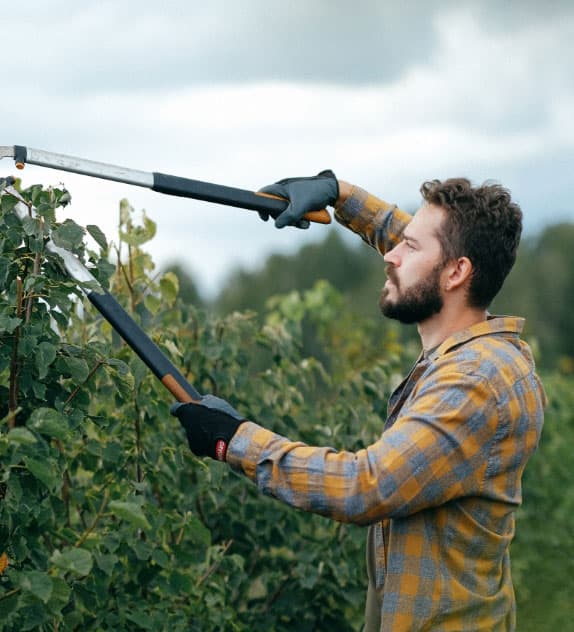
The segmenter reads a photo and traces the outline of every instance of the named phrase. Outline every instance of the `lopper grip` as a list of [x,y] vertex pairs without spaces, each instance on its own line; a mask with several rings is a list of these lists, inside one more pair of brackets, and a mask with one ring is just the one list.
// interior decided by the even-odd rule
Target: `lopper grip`
[[[165,194],[202,200],[251,210],[268,212],[274,218],[286,209],[289,201],[284,198],[273,195],[257,192],[176,176],[154,172],[152,190]],[[329,224],[332,220],[327,210],[319,210],[305,215],[305,219],[322,224]]]
[[[331,224],[331,216],[325,208],[320,210],[310,211],[304,214],[302,218],[311,222],[323,224]],[[256,195],[279,200],[285,202],[289,202],[285,198],[271,194],[267,193],[257,192]]]

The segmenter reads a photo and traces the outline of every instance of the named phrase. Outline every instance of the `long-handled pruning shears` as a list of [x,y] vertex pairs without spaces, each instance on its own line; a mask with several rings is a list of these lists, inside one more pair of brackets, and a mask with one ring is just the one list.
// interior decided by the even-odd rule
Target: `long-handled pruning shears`
[[[7,157],[14,158],[17,169],[22,169],[28,164],[61,170],[102,179],[110,180],[148,188],[160,193],[176,196],[185,197],[268,213],[274,218],[287,208],[288,201],[270,195],[232,187],[155,172],[146,172],[35,149],[16,145],[12,146],[0,146],[0,159]],[[332,220],[325,208],[305,214],[304,218],[315,223],[329,224]]]
[[[17,146],[0,146],[0,159],[7,157],[14,158],[17,169],[22,169],[26,163],[144,187],[165,194],[192,198],[246,209],[266,212],[275,218],[288,206],[288,201],[277,197],[236,188],[154,172],[150,173],[24,147]],[[199,401],[202,396],[185,378],[167,357],[127,313],[110,293],[106,291],[84,265],[70,252],[57,246],[50,238],[45,246],[49,251],[59,255],[68,274],[82,285],[85,294],[90,301],[162,383],[179,402]],[[29,208],[10,184],[14,183],[13,178],[7,178],[5,190],[21,200],[15,207],[15,212],[21,219],[29,214]],[[305,214],[304,218],[312,222],[327,224],[331,222],[331,217],[325,208]]]

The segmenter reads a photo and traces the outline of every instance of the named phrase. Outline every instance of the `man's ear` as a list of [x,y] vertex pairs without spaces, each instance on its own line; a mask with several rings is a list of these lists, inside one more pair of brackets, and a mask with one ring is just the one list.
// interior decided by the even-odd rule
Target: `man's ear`
[[446,278],[444,282],[445,291],[451,291],[469,282],[472,275],[473,267],[469,257],[460,257],[448,263],[445,267]]

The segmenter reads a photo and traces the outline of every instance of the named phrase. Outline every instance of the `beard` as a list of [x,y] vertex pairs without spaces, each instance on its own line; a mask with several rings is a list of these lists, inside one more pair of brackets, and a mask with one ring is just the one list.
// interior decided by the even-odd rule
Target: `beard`
[[427,276],[408,289],[401,293],[398,279],[393,268],[387,269],[387,277],[395,286],[399,297],[394,301],[388,298],[389,291],[383,289],[379,302],[381,313],[385,316],[405,324],[419,323],[440,312],[443,306],[443,301],[440,291],[440,274],[444,266],[440,264],[433,268]]

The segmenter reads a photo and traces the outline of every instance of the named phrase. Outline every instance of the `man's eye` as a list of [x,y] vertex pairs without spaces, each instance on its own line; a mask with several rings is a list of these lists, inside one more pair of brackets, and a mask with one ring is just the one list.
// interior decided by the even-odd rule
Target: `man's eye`
[[415,247],[413,243],[409,241],[404,241],[405,244],[409,250],[415,250]]

